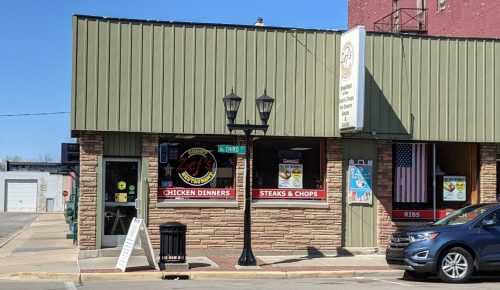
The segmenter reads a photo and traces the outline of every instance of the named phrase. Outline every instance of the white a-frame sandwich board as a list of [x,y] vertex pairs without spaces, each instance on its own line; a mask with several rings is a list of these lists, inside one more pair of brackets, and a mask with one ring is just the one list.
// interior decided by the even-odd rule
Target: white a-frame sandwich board
[[116,268],[121,270],[125,272],[128,261],[132,253],[138,233],[141,239],[141,243],[148,261],[148,265],[160,271],[152,245],[150,238],[147,231],[147,228],[143,219],[138,219],[134,217],[131,223],[127,236],[117,263]]

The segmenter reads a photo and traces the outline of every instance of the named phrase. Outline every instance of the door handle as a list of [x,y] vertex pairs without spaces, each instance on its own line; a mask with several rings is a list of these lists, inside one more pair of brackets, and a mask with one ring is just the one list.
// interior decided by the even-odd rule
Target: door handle
[[136,210],[140,209],[140,199],[136,199],[135,202],[135,209],[138,209]]

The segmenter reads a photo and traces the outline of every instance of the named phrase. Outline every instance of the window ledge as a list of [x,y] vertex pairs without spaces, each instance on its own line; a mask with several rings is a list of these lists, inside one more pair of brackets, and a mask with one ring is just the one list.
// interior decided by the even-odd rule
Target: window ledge
[[285,201],[279,200],[281,201],[254,201],[252,204],[252,208],[309,208],[324,209],[328,209],[331,207],[326,202],[322,201],[321,202],[315,201],[311,201],[307,202],[303,201],[297,202],[299,201]]
[[234,200],[229,201],[205,200],[187,200],[181,201],[175,200],[177,201],[166,201],[158,202],[156,207],[159,208],[237,208],[239,207],[238,203]]
[[392,226],[399,227],[406,227],[410,226],[421,225],[429,224],[433,221],[429,220],[423,220],[425,221],[420,220],[422,221],[392,221]]

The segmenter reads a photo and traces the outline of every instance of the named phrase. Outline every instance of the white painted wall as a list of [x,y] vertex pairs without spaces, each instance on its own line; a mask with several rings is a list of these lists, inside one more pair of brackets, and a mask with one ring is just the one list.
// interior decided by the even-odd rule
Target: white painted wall
[[58,174],[51,174],[47,172],[34,172],[12,171],[8,171],[4,172],[0,172],[0,212],[6,211],[6,180],[37,180],[38,185],[37,200],[37,212],[46,212],[46,199],[50,198],[54,199],[54,205],[53,212],[63,212],[64,208],[63,195],[62,197],[63,185],[63,176]]

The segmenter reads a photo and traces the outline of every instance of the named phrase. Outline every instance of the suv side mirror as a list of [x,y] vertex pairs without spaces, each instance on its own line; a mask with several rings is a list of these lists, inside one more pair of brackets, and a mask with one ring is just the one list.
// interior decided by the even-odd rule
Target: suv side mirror
[[481,227],[489,227],[496,226],[497,224],[497,222],[493,219],[484,219],[481,223]]

